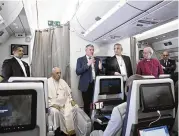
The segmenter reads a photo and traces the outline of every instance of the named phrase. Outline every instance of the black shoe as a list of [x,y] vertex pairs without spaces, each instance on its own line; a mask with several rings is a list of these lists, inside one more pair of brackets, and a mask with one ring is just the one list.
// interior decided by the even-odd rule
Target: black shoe
[[53,136],[62,136],[60,128],[57,128],[55,131],[55,135]]

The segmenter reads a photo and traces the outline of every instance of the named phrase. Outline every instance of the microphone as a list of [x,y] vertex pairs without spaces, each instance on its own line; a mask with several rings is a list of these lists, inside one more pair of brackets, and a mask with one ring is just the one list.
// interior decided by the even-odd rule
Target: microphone
[[[89,60],[94,59],[94,56],[90,56],[89,59]],[[94,67],[94,63],[93,62],[91,66]]]
[[92,59],[94,59],[94,56],[89,56],[89,60]]

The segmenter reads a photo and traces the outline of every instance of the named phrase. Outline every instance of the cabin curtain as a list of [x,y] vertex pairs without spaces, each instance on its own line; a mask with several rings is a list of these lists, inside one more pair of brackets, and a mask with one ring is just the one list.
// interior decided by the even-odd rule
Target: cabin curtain
[[60,68],[62,73],[61,77],[70,85],[70,40],[69,25],[65,25],[58,28],[53,28],[41,31],[37,31],[35,32],[35,36],[33,50],[31,66],[31,73],[32,77],[45,77],[49,78],[51,76],[52,68],[54,67],[58,67]]
[[137,67],[136,61],[137,63],[136,54],[136,38],[132,37],[130,37],[130,51],[131,63],[133,71],[133,73],[136,73],[136,65]]

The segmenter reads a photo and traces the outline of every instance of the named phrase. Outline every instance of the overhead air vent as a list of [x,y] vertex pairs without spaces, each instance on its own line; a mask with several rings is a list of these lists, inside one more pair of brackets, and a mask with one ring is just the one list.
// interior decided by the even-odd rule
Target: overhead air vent
[[138,20],[139,23],[148,24],[153,24],[153,25],[158,23],[159,22],[145,20]]
[[111,34],[110,38],[112,39],[121,38],[121,36],[112,36]]
[[142,24],[137,24],[136,26],[142,27],[144,25]]
[[150,27],[157,24],[158,23],[160,23],[156,21],[144,20],[138,20],[136,26],[141,27],[147,27],[145,28]]
[[15,37],[22,38],[26,37],[25,36],[25,33],[15,33]]
[[97,21],[98,21],[102,18],[98,16],[94,19]]
[[166,46],[172,45],[172,44],[171,40],[170,42],[167,42],[163,44]]
[[168,42],[169,45],[172,45],[172,42]]

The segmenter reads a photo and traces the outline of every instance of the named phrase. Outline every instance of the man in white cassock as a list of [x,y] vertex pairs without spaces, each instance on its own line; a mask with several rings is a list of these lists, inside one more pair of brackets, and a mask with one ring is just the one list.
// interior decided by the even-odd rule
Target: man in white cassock
[[71,91],[70,87],[68,85],[64,80],[60,78],[61,76],[61,72],[60,68],[56,67],[52,69],[52,78],[51,76],[48,80],[48,94],[50,117],[52,122],[51,122],[54,127],[55,130],[60,127],[60,130],[66,134],[67,135],[71,135],[75,134],[74,127],[73,116],[72,109],[77,106],[73,100],[72,98]]

